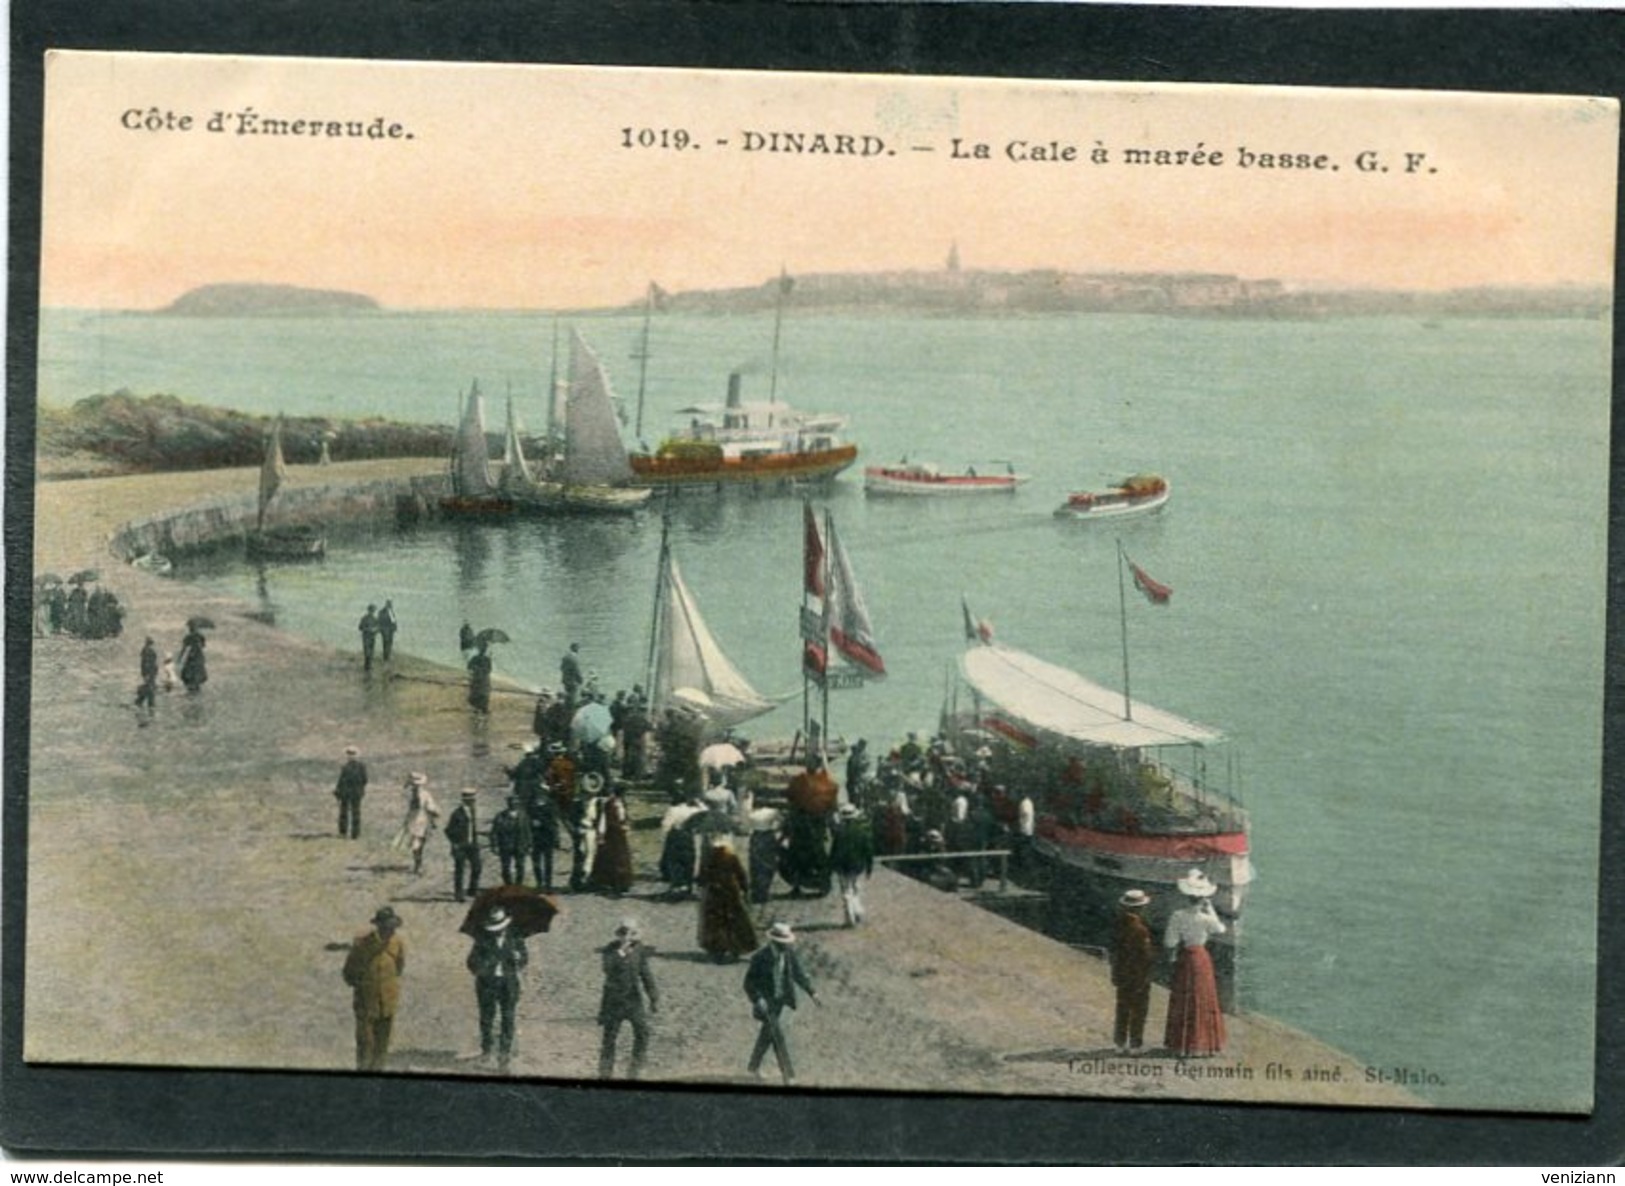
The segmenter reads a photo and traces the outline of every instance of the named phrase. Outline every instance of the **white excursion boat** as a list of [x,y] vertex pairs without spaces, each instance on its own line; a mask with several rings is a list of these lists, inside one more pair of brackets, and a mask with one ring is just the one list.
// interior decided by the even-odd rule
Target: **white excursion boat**
[[1125,478],[1120,484],[1099,492],[1083,491],[1072,492],[1067,499],[1054,513],[1057,518],[1087,520],[1113,518],[1158,512],[1168,502],[1171,495],[1171,484],[1159,475],[1146,473]]
[[959,473],[945,473],[934,463],[909,462],[906,458],[896,465],[867,467],[864,471],[864,493],[872,495],[925,496],[947,496],[1013,492],[1029,479],[1007,466],[1005,473],[980,473],[972,466]]

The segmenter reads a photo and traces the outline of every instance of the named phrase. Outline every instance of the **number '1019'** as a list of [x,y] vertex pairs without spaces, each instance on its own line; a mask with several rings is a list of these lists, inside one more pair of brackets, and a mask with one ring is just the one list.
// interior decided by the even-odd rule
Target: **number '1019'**
[[621,128],[622,148],[670,149],[679,150],[688,148],[693,142],[690,133],[681,128],[673,129],[631,128]]

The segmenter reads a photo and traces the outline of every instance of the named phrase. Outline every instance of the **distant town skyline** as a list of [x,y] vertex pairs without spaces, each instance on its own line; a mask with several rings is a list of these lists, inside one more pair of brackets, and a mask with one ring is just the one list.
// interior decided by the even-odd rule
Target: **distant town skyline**
[[673,292],[758,285],[771,275],[943,270],[953,249],[965,271],[1209,272],[1310,287],[1406,289],[1611,284],[1614,216],[1613,104],[1586,99],[906,78],[65,53],[48,62],[40,300],[49,306],[153,310],[206,283],[286,284],[364,293],[389,308],[591,308],[634,303],[652,280]]

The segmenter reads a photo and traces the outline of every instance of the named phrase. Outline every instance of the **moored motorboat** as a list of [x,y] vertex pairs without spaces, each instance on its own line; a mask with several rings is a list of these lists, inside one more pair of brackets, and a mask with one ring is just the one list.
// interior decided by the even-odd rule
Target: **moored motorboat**
[[979,473],[974,466],[957,473],[946,473],[933,463],[910,462],[906,460],[894,465],[867,467],[864,471],[865,494],[876,495],[924,496],[947,496],[1013,492],[1029,479],[1007,466],[1005,473]]
[[1057,518],[1085,520],[1113,518],[1158,512],[1171,498],[1171,484],[1158,474],[1145,473],[1131,476],[1117,485],[1102,491],[1077,491],[1070,493],[1066,501],[1053,512]]
[[[784,296],[791,288],[789,277],[780,277],[768,401],[747,402],[743,397],[741,373],[730,374],[725,403],[696,405],[679,409],[680,424],[653,450],[633,454],[629,462],[639,485],[676,489],[770,488],[802,488],[827,482],[855,462],[859,450],[839,437],[847,419],[835,414],[800,412],[777,399],[778,351]],[[641,358],[648,357],[646,329]]]

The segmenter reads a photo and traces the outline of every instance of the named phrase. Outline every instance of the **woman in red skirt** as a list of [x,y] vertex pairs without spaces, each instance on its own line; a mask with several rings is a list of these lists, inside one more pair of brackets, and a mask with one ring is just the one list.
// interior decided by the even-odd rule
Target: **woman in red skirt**
[[1165,1047],[1178,1058],[1205,1057],[1222,1052],[1226,1036],[1212,960],[1206,946],[1210,936],[1224,933],[1226,929],[1213,910],[1211,900],[1218,887],[1199,870],[1193,870],[1176,884],[1186,903],[1170,916],[1164,936],[1164,947],[1174,951],[1176,961],[1170,994],[1164,1040]]

